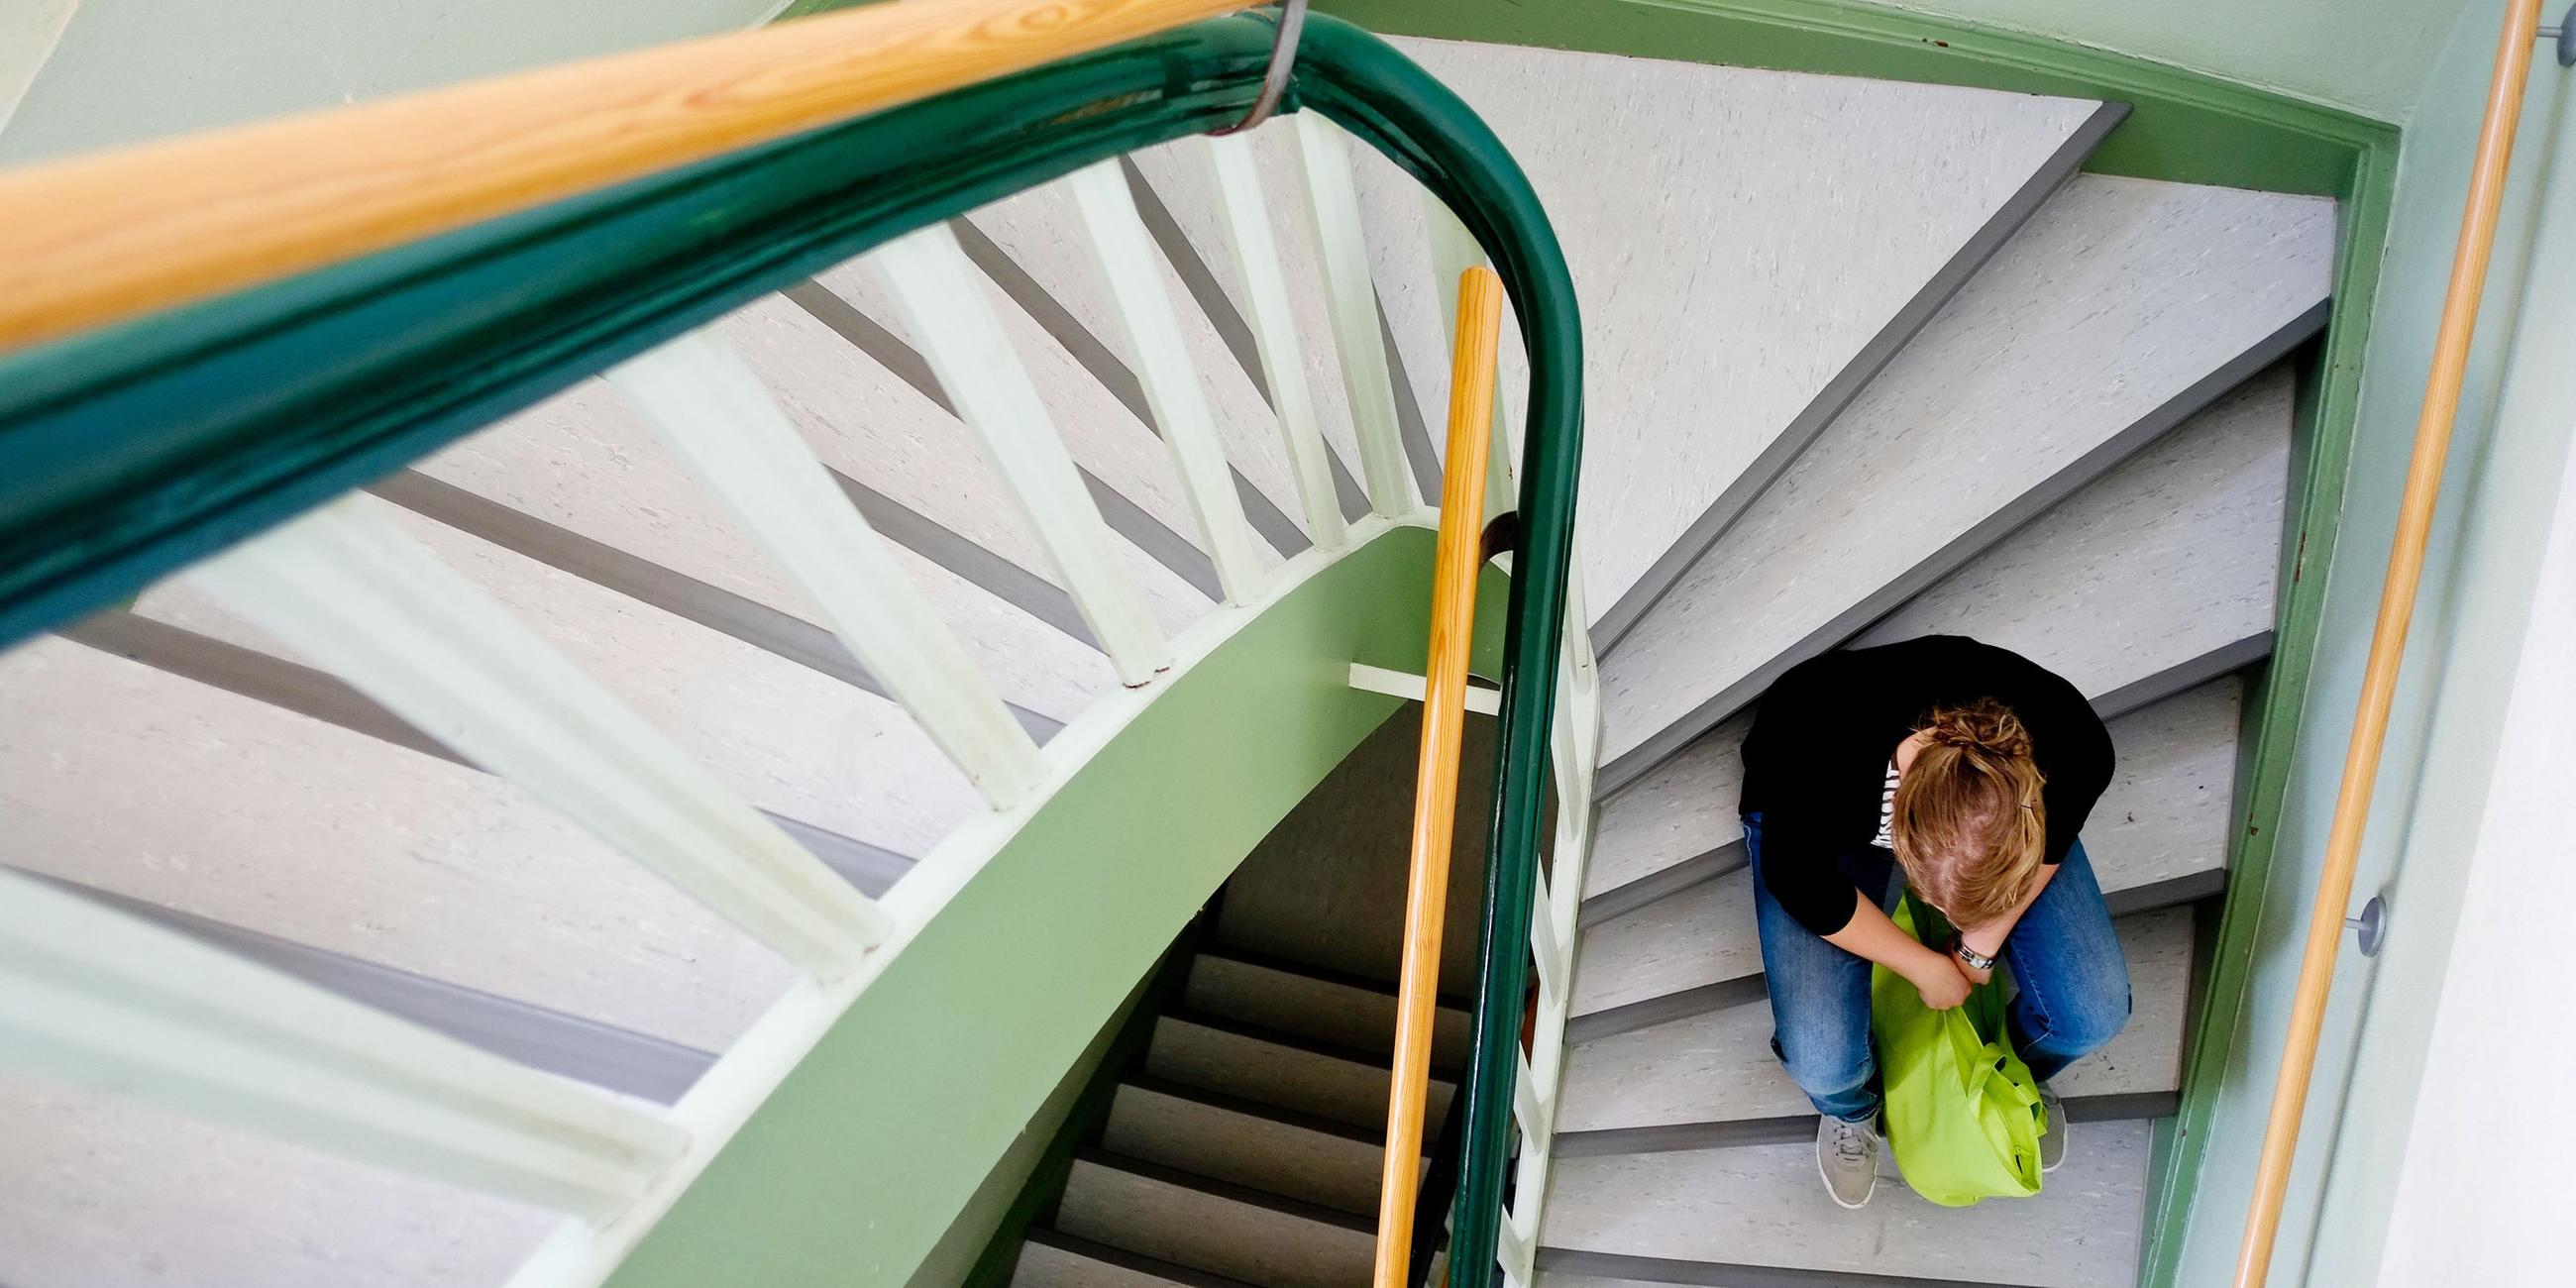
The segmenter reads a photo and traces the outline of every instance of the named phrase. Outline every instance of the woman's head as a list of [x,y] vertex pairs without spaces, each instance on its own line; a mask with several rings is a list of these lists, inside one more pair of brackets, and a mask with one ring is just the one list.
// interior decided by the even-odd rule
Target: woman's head
[[1989,698],[1962,706],[1936,709],[1920,734],[1924,741],[1902,773],[1890,830],[1894,851],[1914,889],[1961,927],[1989,924],[2021,903],[2036,877],[2045,853],[2046,827],[2043,784],[2028,731],[2009,709]]

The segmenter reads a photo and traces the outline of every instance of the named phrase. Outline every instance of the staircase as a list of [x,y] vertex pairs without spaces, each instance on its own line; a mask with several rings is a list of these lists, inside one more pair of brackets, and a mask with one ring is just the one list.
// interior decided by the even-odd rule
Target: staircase
[[[1492,123],[1537,184],[1576,271],[1592,345],[1580,539],[1605,701],[1601,800],[1585,894],[1538,1278],[1561,1284],[2125,1286],[2137,1274],[2156,1123],[2176,1111],[2201,918],[2225,885],[2247,692],[2271,649],[2302,348],[2323,330],[2336,225],[2331,201],[2080,173],[2122,106],[1423,39],[1399,42]],[[2135,1015],[2115,1043],[2062,1075],[2073,1126],[2070,1160],[2037,1199],[1947,1211],[1888,1184],[1861,1213],[1834,1208],[1815,1175],[1813,1112],[1774,1060],[1735,797],[1753,700],[1779,673],[1822,650],[1963,633],[2021,652],[2075,682],[2110,724],[2120,768],[2084,833],[2130,961]],[[1408,180],[1372,159],[1360,171],[1387,333],[1424,409],[1442,406],[1439,295],[1416,249],[1426,231]],[[1020,1273],[1031,1283],[1202,1283],[1209,1272],[1269,1288],[1364,1284],[1365,1257],[1331,1258],[1318,1224],[1313,1259],[1286,1270],[1168,1246],[1173,1267],[1122,1262],[1116,1226],[1089,1250],[1034,1234]],[[1222,247],[1216,205],[1176,157],[1137,158],[1196,246]],[[1080,1255],[1135,1277],[1056,1278]]]
[[[2196,912],[2224,888],[2247,683],[2270,650],[2301,345],[2321,331],[2335,230],[2330,201],[2076,173],[2120,106],[1465,44],[1408,42],[1407,49],[1472,101],[1528,166],[1569,249],[1596,339],[1580,534],[1604,682],[1603,788],[1584,900],[1539,1279],[1564,1284],[2115,1286],[2136,1277],[2156,1121],[2174,1112],[2194,981]],[[1860,1213],[1834,1208],[1815,1175],[1813,1112],[1774,1060],[1735,798],[1752,703],[1783,670],[1822,651],[1934,633],[1964,633],[2021,652],[2078,684],[2110,723],[2120,769],[2085,832],[2133,974],[2134,1016],[2118,1040],[2059,1079],[2074,1123],[2069,1161],[2036,1199],[1947,1211],[1889,1185]],[[1622,175],[1654,175],[1648,201]]]
[[[1573,265],[1590,349],[1579,547],[1605,718],[1536,1277],[1553,1284],[2090,1288],[2134,1281],[2158,1122],[2175,1112],[2204,911],[2225,887],[2248,693],[2271,647],[2301,374],[2324,323],[2336,225],[2330,201],[2082,173],[2121,105],[1476,44],[1396,42],[1469,100],[1531,175]],[[182,578],[0,657],[0,860],[474,1045],[643,1103],[676,1101],[798,981],[791,963],[188,582]],[[2119,1041],[2060,1080],[2075,1122],[2070,1159],[2035,1200],[1945,1211],[1887,1184],[1863,1212],[1834,1209],[1816,1181],[1810,1110],[1774,1062],[1734,797],[1752,703],[1781,671],[1826,649],[1961,633],[2020,651],[2078,684],[2112,725],[2120,771],[2084,836],[2128,949],[2136,1012]],[[506,606],[857,891],[885,895],[985,813],[979,794],[655,431],[670,409],[633,384],[593,378],[384,480],[356,503]],[[1356,1288],[1368,1280],[1392,1019],[1391,963],[1339,957],[1345,917],[1401,915],[1309,872],[1303,888],[1343,894],[1270,924],[1228,902],[1015,1267],[1029,1288]],[[0,1081],[0,1273],[15,1288],[219,1282],[273,1288],[499,1284],[548,1237],[549,1214],[98,1097]],[[925,299],[862,259],[759,299],[709,329],[743,361],[1031,738],[1046,743],[1131,687],[1048,545],[962,421],[958,352]],[[1379,329],[1366,347],[1330,301],[1292,119],[1247,136],[1270,198],[1303,370],[1280,370],[1234,254],[1239,226],[1194,139],[1121,162],[1267,574],[1326,543],[1279,423],[1294,379],[1312,396],[1339,519],[1371,512],[1368,426],[1387,417],[1403,449],[1396,489],[1436,497],[1449,338],[1420,185],[1365,148],[1350,149]],[[1154,628],[1187,641],[1229,598],[1067,184],[995,202],[950,225],[963,263],[1069,448]],[[1435,1128],[1464,1055],[1466,1012],[1447,1008],[1435,1061]],[[1520,425],[1528,368],[1507,338],[1504,424]],[[1460,869],[1481,866],[1482,830],[1462,827]]]

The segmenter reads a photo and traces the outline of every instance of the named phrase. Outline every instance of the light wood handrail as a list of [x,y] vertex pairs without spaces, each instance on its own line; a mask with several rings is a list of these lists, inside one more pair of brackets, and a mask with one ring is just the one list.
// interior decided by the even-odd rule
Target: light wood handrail
[[0,350],[23,346],[248,287],[1248,7],[1255,0],[904,0],[459,85],[364,105],[280,118],[0,174]]
[[2267,1277],[2313,1071],[2366,824],[2488,267],[2539,23],[2541,0],[2515,0],[2507,8],[2447,289],[2350,741],[2338,792],[2233,1283],[2238,1288],[2261,1288]]
[[1482,559],[1482,525],[1503,289],[1492,269],[1476,265],[1461,274],[1440,525],[1435,563],[1402,964],[1373,1281],[1374,1288],[1403,1288],[1408,1274],[1441,952],[1477,586]]

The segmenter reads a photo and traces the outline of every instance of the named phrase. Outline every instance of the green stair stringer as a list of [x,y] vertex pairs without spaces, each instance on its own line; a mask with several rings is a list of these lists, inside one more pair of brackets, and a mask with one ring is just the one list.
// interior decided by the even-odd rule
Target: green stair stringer
[[[848,1285],[900,1283],[915,1269],[1029,1119],[1176,934],[1263,836],[1400,703],[1347,684],[1352,661],[1418,672],[1427,646],[1432,532],[1403,525],[1342,556],[1181,669],[977,871],[763,1103],[609,1279],[612,1288],[704,1288],[707,1284]],[[1504,577],[1489,566],[1480,594],[1475,667],[1490,672],[1501,660]]]

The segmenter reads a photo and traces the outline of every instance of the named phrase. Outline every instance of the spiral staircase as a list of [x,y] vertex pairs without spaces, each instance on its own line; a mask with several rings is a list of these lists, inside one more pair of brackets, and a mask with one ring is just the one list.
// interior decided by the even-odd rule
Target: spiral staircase
[[[1577,557],[1600,685],[1600,746],[1535,1277],[1546,1284],[2113,1286],[2136,1279],[2159,1129],[2174,1113],[2208,913],[2225,884],[2249,704],[2299,552],[2283,545],[2299,395],[2325,323],[2338,224],[2331,200],[2086,173],[2122,104],[1462,42],[1397,41],[1491,124],[1543,199],[1583,300],[1588,359]],[[0,862],[107,907],[640,1107],[676,1101],[797,982],[792,963],[325,668],[197,580],[180,576],[0,657]],[[2110,723],[2120,767],[2085,836],[2129,954],[2135,1014],[2121,1038],[2059,1081],[2075,1123],[2070,1159],[2037,1199],[1945,1211],[1888,1184],[1865,1211],[1835,1209],[1814,1176],[1811,1112],[1774,1063],[1734,798],[1749,710],[1771,678],[1826,649],[1961,633],[2018,650],[2074,681]],[[985,810],[981,783],[960,772],[657,432],[681,384],[733,368],[641,364],[582,382],[377,482],[344,506],[432,551],[863,895],[888,895]],[[1384,816],[1403,765],[1329,778],[1244,867],[1131,1060],[1105,1068],[1115,1100],[1010,1259],[1013,1282],[1034,1287],[1355,1288],[1366,1281],[1394,988],[1384,903],[1295,897],[1300,889],[1384,889],[1386,857],[1299,818]],[[499,1285],[546,1243],[554,1219],[539,1206],[369,1167],[113,1098],[0,1081],[0,1279],[15,1287]],[[1085,714],[1132,694],[1097,621],[966,425],[986,377],[942,337],[938,300],[876,256],[831,268],[734,311],[703,333],[737,355],[1034,742],[1083,737]],[[1297,381],[1322,427],[1335,521],[1363,524],[1390,482],[1370,443],[1369,367],[1392,393],[1399,488],[1437,497],[1450,350],[1438,223],[1415,180],[1365,148],[1349,149],[1378,332],[1363,349],[1320,274],[1336,224],[1283,217],[1275,228],[1304,369],[1280,369],[1224,190],[1194,140],[1142,149],[1118,163],[1229,467],[1259,573],[1298,572],[1319,521],[1278,421]],[[1068,179],[984,206],[947,226],[971,283],[1063,437],[1153,628],[1183,640],[1231,598],[1192,492],[1157,435],[1171,413],[1085,238],[1084,192]],[[1312,140],[1284,120],[1247,135],[1262,188],[1287,205],[1312,182]],[[1501,424],[1520,425],[1528,359],[1506,341]],[[1455,1082],[1466,1016],[1447,1009],[1434,1102]]]

